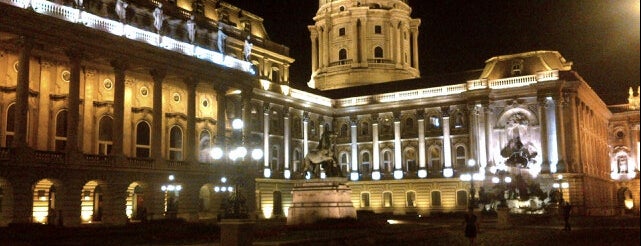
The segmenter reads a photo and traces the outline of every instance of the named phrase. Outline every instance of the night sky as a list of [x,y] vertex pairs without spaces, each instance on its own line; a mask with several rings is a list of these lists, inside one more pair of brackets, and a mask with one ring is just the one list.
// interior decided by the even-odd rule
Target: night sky
[[[636,92],[640,77],[639,34],[639,0],[605,1],[601,0],[561,1],[519,1],[409,0],[409,4],[412,8],[412,18],[421,18],[419,41],[421,75],[435,75],[483,68],[485,60],[495,56],[538,50],[557,50],[569,61],[573,62],[573,70],[577,71],[603,99],[608,104],[627,103],[628,89],[631,85]],[[232,4],[264,18],[264,24],[271,40],[290,47],[290,56],[296,60],[290,68],[290,82],[296,87],[305,86],[311,75],[310,40],[307,26],[313,24],[313,18],[318,7],[318,0],[227,0]]]

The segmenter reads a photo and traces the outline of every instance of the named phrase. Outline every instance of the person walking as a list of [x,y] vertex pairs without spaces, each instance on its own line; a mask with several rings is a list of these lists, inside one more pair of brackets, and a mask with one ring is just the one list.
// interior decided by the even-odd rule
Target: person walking
[[572,205],[568,202],[562,201],[562,209],[564,221],[564,231],[571,231],[571,226],[569,221],[572,208]]
[[464,221],[464,231],[465,237],[467,237],[469,241],[469,245],[474,245],[474,242],[477,236],[478,231],[479,227],[479,223],[476,215],[474,215],[472,206],[470,207],[467,214],[465,214]]

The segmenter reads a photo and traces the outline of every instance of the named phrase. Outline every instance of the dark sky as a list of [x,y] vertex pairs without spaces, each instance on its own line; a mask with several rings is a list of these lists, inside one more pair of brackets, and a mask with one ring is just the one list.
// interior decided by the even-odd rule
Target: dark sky
[[[411,16],[422,20],[419,31],[420,68],[422,76],[465,71],[483,68],[485,60],[495,56],[537,50],[555,50],[574,63],[573,67],[608,104],[627,103],[628,87],[633,86],[636,92],[640,77],[639,34],[639,0],[625,0],[611,1],[595,0],[567,1],[538,0],[520,1],[408,0],[413,10]],[[290,68],[290,80],[294,86],[305,86],[311,74],[310,41],[307,26],[313,24],[313,18],[318,7],[318,0],[228,0],[228,2],[264,18],[264,23],[271,40],[290,47],[290,56],[297,60]]]

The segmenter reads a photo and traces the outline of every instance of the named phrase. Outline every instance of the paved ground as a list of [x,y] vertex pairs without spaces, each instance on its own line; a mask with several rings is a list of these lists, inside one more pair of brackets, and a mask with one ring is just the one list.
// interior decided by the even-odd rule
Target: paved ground
[[[285,226],[283,221],[262,221],[256,224],[254,232],[254,245],[260,246],[277,245],[303,245],[307,246],[326,245],[467,245],[467,240],[463,235],[462,219],[459,214],[439,217],[418,218],[414,217],[397,217],[389,221],[381,216],[360,221],[330,221],[312,226]],[[166,221],[146,224],[134,224],[121,227],[110,227],[96,226],[81,228],[59,228],[44,226],[23,225],[0,229],[0,245],[182,245],[198,246],[211,245],[220,245],[219,229],[217,225],[205,224],[193,224],[176,221]],[[511,228],[502,229],[496,228],[496,219],[491,217],[484,218],[476,245],[640,245],[640,217],[572,217],[573,231],[562,231],[563,224],[560,218],[548,216],[511,216]]]

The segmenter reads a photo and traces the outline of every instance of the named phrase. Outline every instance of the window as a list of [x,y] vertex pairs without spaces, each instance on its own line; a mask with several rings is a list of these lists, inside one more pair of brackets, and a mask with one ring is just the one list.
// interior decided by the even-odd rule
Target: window
[[315,136],[316,134],[316,126],[314,121],[310,121],[309,123],[310,133],[311,136]]
[[283,214],[282,197],[282,193],[279,191],[274,191],[273,194],[273,209],[272,214],[276,217],[281,217]]
[[209,151],[211,148],[212,139],[211,138],[211,134],[208,130],[204,130],[200,133],[199,140],[199,158],[200,162],[208,162],[210,159]]
[[150,143],[150,127],[148,123],[144,121],[142,121],[137,124],[136,129],[136,146],[135,155],[136,157],[149,158],[150,156],[150,152],[151,148]]
[[468,201],[467,196],[468,198],[468,192],[464,190],[460,190],[456,192],[456,196],[457,206],[467,206]]
[[374,28],[374,33],[377,34],[381,34],[382,32],[382,26],[380,25],[375,25]]
[[361,135],[365,136],[369,135],[369,123],[367,122],[362,122],[361,125]]
[[279,160],[279,149],[277,146],[273,146],[272,148],[271,155],[271,169],[274,170],[282,170],[280,169]]
[[302,157],[301,152],[299,149],[295,149],[294,151],[293,158],[293,170],[294,172],[298,172],[302,170],[301,163],[301,161]]
[[618,173],[627,173],[628,169],[628,156],[626,155],[619,155],[616,160],[617,162]]
[[347,124],[342,124],[341,127],[340,132],[340,136],[343,137],[347,137],[349,136],[348,131],[348,129]]
[[458,146],[456,149],[456,167],[460,170],[464,171],[466,167],[466,161],[465,163],[466,157],[466,152],[464,147],[462,146]]
[[340,28],[338,29],[339,33],[338,35],[341,36],[345,36],[346,31],[345,28]]
[[383,50],[382,48],[377,46],[376,48],[375,46],[374,53],[374,57],[377,59],[382,59],[383,57]]
[[464,126],[464,118],[463,113],[462,113],[459,111],[456,112],[454,119],[454,128],[456,129],[463,128]]
[[98,153],[100,155],[107,155],[111,154],[112,147],[113,143],[113,136],[112,138],[113,130],[113,119],[108,116],[104,116],[99,120]]
[[368,152],[363,152],[361,158],[361,173],[364,174],[370,174],[371,170],[370,169],[370,153]]
[[414,148],[407,148],[405,151],[404,158],[405,156],[405,171],[412,173],[415,173],[418,169],[416,162],[416,152]]
[[431,129],[435,130],[440,128],[440,118],[437,116],[433,115],[429,117],[430,126],[430,130]]
[[55,124],[56,124],[55,137],[55,151],[60,152],[61,152],[65,151],[67,139],[67,110],[62,110],[57,114]]
[[404,126],[406,131],[412,131],[413,129],[414,124],[414,120],[412,118],[408,118],[405,120],[405,124]]
[[368,193],[361,193],[360,207],[370,207],[370,194]]
[[345,49],[340,49],[339,52],[339,60],[342,61],[347,59],[347,50]]
[[340,156],[340,167],[341,171],[345,174],[349,173],[350,169],[349,168],[349,155],[346,153],[342,153]]
[[416,193],[414,191],[410,191],[406,193],[406,206],[409,207],[416,207]]
[[522,72],[523,62],[523,60],[516,60],[512,62],[511,73],[512,76],[521,76]]
[[183,143],[182,134],[182,129],[178,126],[174,126],[170,129],[169,150],[169,160],[179,161],[183,159],[182,152]]
[[392,193],[390,192],[384,192],[383,195],[383,207],[391,207],[393,206],[392,199]]
[[428,157],[428,166],[430,173],[435,174],[440,174],[441,170],[441,152],[439,148],[435,147],[431,147],[428,152],[429,152]]
[[7,109],[5,135],[5,147],[11,147],[14,135],[15,127],[15,104],[11,104]]
[[441,192],[439,191],[432,191],[431,194],[431,205],[434,206],[441,206]]
[[272,67],[271,78],[273,83],[277,83],[277,84],[281,82],[280,75],[278,67]]
[[390,173],[393,171],[393,167],[392,152],[388,150],[383,152],[383,157],[382,162],[383,160],[382,166],[383,172]]

